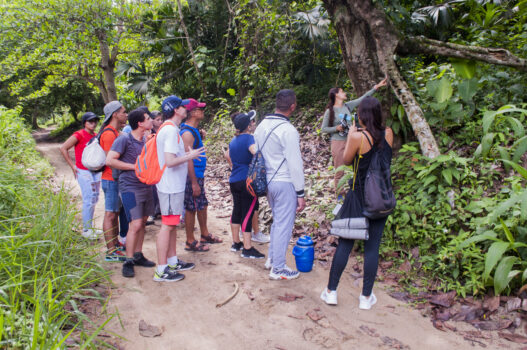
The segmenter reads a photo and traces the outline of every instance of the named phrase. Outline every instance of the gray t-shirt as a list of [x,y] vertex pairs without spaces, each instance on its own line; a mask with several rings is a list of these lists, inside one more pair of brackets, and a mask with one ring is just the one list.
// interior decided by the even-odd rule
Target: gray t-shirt
[[[119,160],[126,163],[135,164],[144,146],[144,142],[136,140],[131,133],[127,134],[121,135],[116,139],[112,145],[111,150],[120,154]],[[147,190],[151,190],[152,186],[142,183],[135,174],[135,171],[129,170],[121,170],[119,177],[119,190],[121,193],[126,192],[133,192]]]

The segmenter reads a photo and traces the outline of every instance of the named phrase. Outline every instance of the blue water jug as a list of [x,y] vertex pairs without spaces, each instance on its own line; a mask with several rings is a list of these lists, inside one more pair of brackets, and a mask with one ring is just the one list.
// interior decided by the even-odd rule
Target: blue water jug
[[314,243],[312,239],[308,236],[304,235],[297,240],[297,244],[293,248],[292,253],[295,257],[296,266],[298,271],[303,272],[309,272],[312,270],[314,259]]

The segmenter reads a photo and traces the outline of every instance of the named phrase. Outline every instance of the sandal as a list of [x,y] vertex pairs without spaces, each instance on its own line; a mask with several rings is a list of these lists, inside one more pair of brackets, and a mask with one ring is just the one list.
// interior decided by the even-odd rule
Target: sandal
[[218,237],[214,236],[213,235],[209,233],[209,235],[205,236],[201,236],[201,238],[200,242],[202,243],[215,244],[219,243],[223,243],[223,240]]
[[184,249],[187,251],[200,252],[205,252],[209,251],[209,250],[208,246],[204,244],[201,244],[197,241],[195,240],[191,243],[186,242],[186,245]]

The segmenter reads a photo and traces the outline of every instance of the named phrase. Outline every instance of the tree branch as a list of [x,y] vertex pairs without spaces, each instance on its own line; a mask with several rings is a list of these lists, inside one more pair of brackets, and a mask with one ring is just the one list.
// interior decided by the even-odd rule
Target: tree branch
[[470,46],[444,42],[423,37],[408,36],[402,39],[397,49],[397,53],[404,55],[413,54],[427,54],[473,60],[499,65],[512,67],[523,71],[527,71],[527,61],[514,55],[508,50],[501,48],[488,48],[476,46]]

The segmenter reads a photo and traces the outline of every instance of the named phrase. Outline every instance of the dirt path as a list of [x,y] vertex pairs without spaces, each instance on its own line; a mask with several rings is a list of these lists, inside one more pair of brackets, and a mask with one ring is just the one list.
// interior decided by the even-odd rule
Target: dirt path
[[[333,307],[324,304],[318,296],[327,282],[329,270],[316,263],[313,271],[293,281],[270,281],[261,261],[243,259],[230,251],[230,235],[228,231],[228,219],[218,217],[226,215],[211,209],[209,213],[209,230],[223,238],[224,243],[211,246],[210,252],[193,254],[185,251],[183,230],[178,230],[178,257],[196,264],[196,269],[185,272],[186,278],[178,283],[157,283],[152,281],[154,269],[136,268],[136,278],[126,279],[120,275],[121,264],[106,263],[116,287],[112,291],[108,307],[109,313],[118,310],[119,315],[108,324],[105,331],[122,336],[126,340],[110,337],[124,349],[345,349],[467,349],[480,348],[481,344],[467,342],[459,333],[438,331],[420,312],[390,297],[380,282],[374,288],[379,303],[369,311],[358,310],[359,281],[351,276],[350,263],[344,273],[338,290],[339,306]],[[79,191],[71,171],[61,156],[57,144],[40,141],[37,147],[50,161],[55,168],[58,178],[63,180],[78,197]],[[160,227],[158,220],[155,225],[148,227],[143,251],[148,258],[155,259],[155,237]],[[162,335],[154,338],[140,336],[138,328],[140,320],[163,329]],[[506,344],[498,338],[484,340],[488,348],[511,348],[511,343]],[[235,282],[239,285],[239,293],[225,306],[217,308],[216,304],[226,299],[234,290]],[[97,222],[100,226],[104,208],[102,195],[96,210]],[[287,303],[277,299],[287,293],[303,297]],[[288,252],[288,264],[294,267],[294,259]],[[257,245],[266,254],[268,245]],[[456,323],[456,327],[472,327]]]

